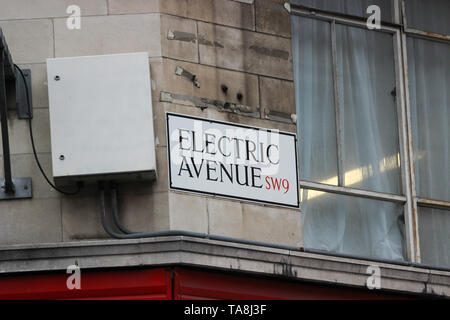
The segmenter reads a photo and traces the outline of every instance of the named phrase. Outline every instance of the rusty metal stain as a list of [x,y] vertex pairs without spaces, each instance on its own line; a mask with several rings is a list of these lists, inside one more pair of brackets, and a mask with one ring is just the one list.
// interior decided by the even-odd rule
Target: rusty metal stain
[[213,42],[209,40],[205,39],[205,37],[201,35],[199,35],[197,39],[199,44],[208,46],[215,47],[224,48],[224,47],[220,42],[216,41]]
[[445,40],[450,40],[450,36],[444,35],[437,33],[425,31],[423,31],[423,34],[427,36],[440,39]]
[[204,36],[200,35],[199,35],[197,39],[198,39],[198,43],[204,45],[209,46],[213,46],[213,43],[210,41],[206,39],[205,38]]
[[168,35],[168,39],[171,40],[176,40],[186,42],[195,42],[197,38],[195,34],[190,33],[181,31],[173,31],[169,30]]
[[440,200],[428,199],[421,198],[417,198],[417,203],[421,205],[422,206],[428,207],[439,208],[445,210],[449,210],[450,208],[450,202]]
[[275,110],[265,109],[264,114],[266,119],[270,120],[275,121],[292,124],[293,123],[294,123],[292,114],[278,111]]
[[420,253],[418,249],[419,247],[419,233],[417,221],[418,219],[417,213],[417,209],[414,205],[413,210],[413,234],[415,246],[415,253],[417,262],[420,262],[421,258],[420,257]]
[[196,75],[186,70],[181,67],[177,66],[176,71],[175,69],[175,74],[182,77],[187,80],[193,83],[195,87],[200,88],[200,83]]
[[258,107],[254,107],[222,101],[196,97],[187,95],[164,92],[161,92],[160,97],[160,102],[166,102],[189,106],[197,107],[203,110],[207,108],[213,108],[220,112],[225,112],[244,115],[252,117],[259,118],[260,116],[260,112]]
[[224,48],[224,46],[220,43],[218,41],[214,41],[214,45],[215,47]]
[[288,60],[290,55],[288,51],[277,49],[266,48],[266,47],[256,45],[253,45],[248,48],[259,54],[265,55],[286,60]]

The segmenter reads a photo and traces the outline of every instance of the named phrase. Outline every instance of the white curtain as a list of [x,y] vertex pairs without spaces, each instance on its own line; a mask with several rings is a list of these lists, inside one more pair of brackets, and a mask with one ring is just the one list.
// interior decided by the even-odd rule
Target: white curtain
[[450,9],[450,0],[405,0],[406,8],[407,24],[409,28],[419,29],[421,30],[450,35],[450,21],[449,17]]
[[[414,149],[414,162],[416,182],[416,191],[419,197],[450,201],[450,44],[415,38],[408,38],[408,54],[409,82]],[[450,267],[450,211],[446,211],[427,208],[419,208],[419,223],[421,250],[422,259],[425,263]]]
[[[330,23],[301,17],[292,17],[293,31],[293,44],[297,107],[298,113],[300,171],[301,179],[337,185],[337,132],[342,142],[343,172],[346,186],[389,193],[402,194],[399,164],[398,129],[395,98],[395,74],[392,35],[346,26],[336,25],[337,64],[341,120],[337,127],[335,114],[331,46]],[[403,206],[388,202],[336,195],[302,189],[302,204],[304,240],[305,247],[367,257],[400,260],[404,260],[403,231]]]

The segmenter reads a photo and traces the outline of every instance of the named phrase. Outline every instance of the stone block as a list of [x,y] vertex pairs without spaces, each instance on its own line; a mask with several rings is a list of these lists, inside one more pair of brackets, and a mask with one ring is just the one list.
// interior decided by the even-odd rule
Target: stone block
[[[168,92],[209,99],[255,107],[259,107],[259,99],[258,80],[256,76],[245,73],[221,69],[197,64],[189,63],[168,59],[164,59],[164,91]],[[175,72],[178,67],[196,76],[201,88],[196,87],[193,82],[185,77],[177,75]],[[243,97],[238,100],[238,93]]]
[[0,12],[0,20],[27,19],[62,17],[68,17],[71,15],[67,12],[67,8],[71,5],[76,5],[80,7],[81,11],[81,16],[100,15],[107,15],[107,7],[106,0],[49,0],[41,1],[19,0],[0,0],[0,8],[3,8]]
[[[47,182],[40,171],[33,154],[20,154],[11,156],[12,173],[13,177],[22,178],[32,178],[32,191],[33,199],[50,198],[59,198],[60,194],[51,187]],[[38,158],[41,165],[48,178],[52,181],[52,171],[51,154],[49,153],[38,154]],[[0,170],[2,175],[3,176],[2,170]]]
[[50,243],[61,242],[62,238],[60,200],[58,199],[29,199],[25,200],[20,200],[0,201],[0,245],[23,244]]
[[[62,200],[62,215],[63,237],[64,241],[78,241],[96,239],[110,239],[110,237],[104,230],[101,222],[100,203],[100,199],[98,193],[87,196],[77,197],[64,197]],[[109,213],[110,207],[111,206],[107,205],[106,207]]]
[[225,121],[241,125],[246,125],[252,127],[258,127],[260,128],[277,130],[285,132],[296,133],[296,125],[277,121],[272,121],[265,119],[261,119],[230,113],[219,112],[210,108],[205,110],[209,118],[221,121]]
[[238,28],[254,30],[255,29],[254,6],[248,3],[244,3],[236,1],[224,0],[160,0],[160,10],[161,12],[207,22],[231,26]]
[[280,36],[289,37],[291,36],[290,13],[284,8],[284,4],[288,1],[282,0],[255,0],[256,20],[256,30],[260,32],[274,34]]
[[206,202],[205,197],[198,195],[194,195],[176,192],[169,192],[170,230],[179,230],[203,233],[208,233],[208,220]]
[[199,39],[203,40],[199,43],[200,63],[208,65],[274,77],[289,80],[293,80],[291,40],[270,35],[247,31],[200,22],[199,21],[198,26]]
[[187,19],[165,15],[161,15],[161,40],[162,56],[193,62],[198,62],[197,26],[195,21]]
[[121,192],[119,188],[118,200],[119,216],[123,225],[132,232],[141,232],[164,231],[169,230],[168,192],[159,192],[144,194],[134,194]]
[[[33,153],[32,148],[29,130],[29,120],[19,119],[18,120],[16,111],[10,111],[8,120],[9,138],[10,148],[11,154],[20,154]],[[33,118],[32,122],[33,134],[36,149],[38,153],[47,153],[51,152],[50,135],[49,112],[48,109],[37,109],[33,111]],[[0,150],[0,155],[4,153],[1,147]],[[0,147],[3,145],[0,140]]]
[[31,63],[41,63],[45,62],[47,58],[52,58],[54,53],[53,30],[52,20],[46,19],[37,19],[35,20],[0,21],[0,28],[2,28],[4,34],[13,59],[14,63],[18,64]]
[[214,198],[207,198],[207,206],[209,218],[209,230],[210,234],[218,235],[237,238],[242,238],[244,234],[243,216],[241,203],[237,201],[225,200]]
[[228,0],[188,0],[187,13],[187,17],[194,19],[244,29],[255,30],[254,8],[252,5]]
[[283,115],[287,117],[288,122],[291,118],[291,114],[296,114],[295,95],[294,82],[264,77],[259,77],[260,83],[261,109],[263,118],[270,111],[280,112]]
[[89,17],[84,17],[82,21],[82,27],[78,30],[69,30],[66,26],[66,19],[54,19],[55,37],[55,57],[62,57],[94,55],[126,53],[135,52],[148,52],[149,57],[156,57],[161,55],[160,34],[160,18],[159,14],[138,14],[134,15],[120,15]]
[[300,210],[296,210],[256,205],[252,204],[242,203],[243,221],[244,236],[246,239],[284,245],[295,246],[299,247],[302,246],[302,231]]
[[108,0],[108,13],[113,15],[116,14],[125,14],[144,13],[148,13],[159,12],[159,0]]

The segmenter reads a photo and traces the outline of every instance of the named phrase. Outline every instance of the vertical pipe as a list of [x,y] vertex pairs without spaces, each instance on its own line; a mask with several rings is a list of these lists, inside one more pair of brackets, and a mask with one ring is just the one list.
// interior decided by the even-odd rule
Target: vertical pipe
[[10,194],[14,193],[14,186],[12,181],[11,172],[10,152],[9,143],[9,139],[7,117],[7,107],[5,79],[4,56],[4,52],[1,48],[0,55],[0,118],[2,137],[3,155],[5,182],[3,187],[6,194]]

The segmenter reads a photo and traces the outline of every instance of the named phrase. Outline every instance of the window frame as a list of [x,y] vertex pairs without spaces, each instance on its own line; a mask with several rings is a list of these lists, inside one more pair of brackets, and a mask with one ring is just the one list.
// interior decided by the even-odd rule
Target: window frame
[[[413,263],[421,264],[418,209],[421,206],[439,209],[450,210],[450,202],[417,197],[414,164],[414,156],[413,139],[411,123],[411,107],[409,87],[407,43],[407,36],[419,37],[449,43],[450,35],[437,34],[409,28],[406,23],[406,9],[405,0],[393,0],[394,23],[381,22],[381,29],[370,31],[377,32],[387,32],[393,36],[393,43],[395,66],[397,118],[398,126],[399,149],[401,161],[401,175],[403,191],[401,195],[365,190],[356,188],[346,187],[342,176],[342,160],[340,140],[337,126],[338,173],[338,186],[303,180],[299,171],[299,190],[307,189],[362,198],[366,198],[404,204],[406,260]],[[330,22],[331,36],[333,73],[336,122],[339,122],[339,91],[337,79],[337,61],[335,23],[367,29],[365,18],[324,11],[299,5],[291,4],[291,15],[300,16]],[[298,168],[300,172],[301,163]]]
[[406,4],[406,0],[401,0],[401,4],[402,22],[403,26],[401,34],[402,38],[403,55],[404,65],[403,63],[404,75],[406,82],[405,90],[406,106],[406,110],[408,122],[409,150],[408,155],[411,163],[410,172],[412,183],[411,193],[414,217],[414,230],[416,258],[416,262],[421,263],[420,239],[419,234],[420,222],[418,216],[419,207],[425,207],[450,211],[450,201],[446,201],[419,197],[417,194],[415,172],[413,159],[415,154],[413,145],[412,120],[411,105],[409,87],[409,73],[408,62],[407,41],[408,37],[417,38],[438,42],[442,42],[450,45],[450,35],[429,32],[408,27],[407,23]]

